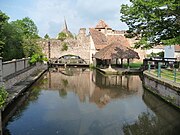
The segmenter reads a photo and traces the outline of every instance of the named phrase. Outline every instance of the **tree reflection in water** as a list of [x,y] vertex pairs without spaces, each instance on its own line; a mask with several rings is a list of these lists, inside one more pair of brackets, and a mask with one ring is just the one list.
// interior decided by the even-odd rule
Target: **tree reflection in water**
[[[138,116],[138,121],[137,121],[133,124],[127,124],[123,126],[123,130],[125,134],[126,135],[179,135],[180,131],[180,113],[171,106],[170,106],[160,99],[148,91],[146,90],[144,90],[143,99],[147,106],[151,108],[146,112],[144,112]],[[154,114],[152,113],[153,111],[154,113]]]
[[[42,134],[40,133],[48,134],[48,132],[52,134],[59,130],[55,133],[64,134],[72,134],[76,135],[81,134],[89,135],[112,134],[116,135],[123,134],[129,135],[140,134],[178,134],[180,127],[179,128],[180,122],[180,113],[157,98],[143,89],[139,76],[106,76],[95,70],[91,71],[77,68],[67,69],[55,68],[57,69],[51,69],[32,87],[32,91],[26,92],[30,94],[23,98],[26,100],[20,100],[21,104],[12,119],[8,122],[4,133],[8,135],[17,133],[16,130],[20,133]],[[23,131],[17,128],[20,126],[18,121],[22,122],[22,124],[26,124]],[[108,98],[108,102],[99,102],[105,98]],[[37,114],[36,116],[32,107],[36,107]],[[37,130],[30,131],[32,128]],[[23,118],[26,122],[21,121]]]

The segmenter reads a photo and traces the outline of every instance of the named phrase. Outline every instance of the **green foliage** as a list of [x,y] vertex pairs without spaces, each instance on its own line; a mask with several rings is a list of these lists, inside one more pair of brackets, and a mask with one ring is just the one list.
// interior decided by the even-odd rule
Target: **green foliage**
[[17,20],[10,23],[14,24],[23,35],[24,38],[30,38],[35,39],[39,38],[38,33],[37,27],[33,21],[28,17],[26,17],[21,20]]
[[8,96],[8,94],[6,90],[5,91],[4,87],[0,87],[0,107],[1,109],[4,104]]
[[[129,64],[130,68],[140,68],[143,63],[139,63],[141,62],[137,63],[131,63]],[[124,63],[123,66],[124,68],[128,68],[128,63]]]
[[179,0],[148,0],[150,1],[144,0],[131,0],[129,1],[133,4],[129,5],[125,4],[121,5],[121,9],[120,12],[122,13],[121,20],[127,24],[129,28],[130,37],[141,35],[141,37],[140,42],[136,43],[135,48],[139,48],[140,47],[144,49],[145,48],[149,48],[160,43],[163,44],[169,45],[180,44],[180,17],[179,19],[180,13],[180,5]]
[[164,52],[162,51],[163,52],[153,53],[153,52],[150,54],[146,56],[148,57],[157,57],[164,58]]
[[34,54],[42,54],[42,49],[38,46],[37,41],[38,37],[39,39],[37,27],[33,21],[30,18],[26,17],[21,20],[17,20],[9,23],[8,22],[9,17],[5,14],[0,11],[0,21],[1,19],[0,26],[0,56],[4,58],[3,59],[4,61],[13,59],[17,59],[25,57],[30,57]]
[[44,61],[48,61],[47,57],[46,57],[42,54],[33,54],[31,57],[29,62],[31,63],[29,64],[36,64],[34,63],[38,62],[42,63]]
[[35,54],[41,54],[42,52],[42,47],[41,49],[39,45],[38,47],[37,40],[36,39],[26,38],[28,39],[24,39],[22,43],[23,47],[23,49],[25,57],[30,57]]
[[49,35],[47,34],[45,34],[44,39],[50,39]]
[[1,34],[2,42],[5,44],[1,44],[1,48],[2,52],[1,53],[4,60],[8,60],[22,58],[24,55],[22,46],[23,38],[22,40],[22,35],[21,33],[17,31],[16,27],[13,26],[15,25],[8,23],[7,23],[3,25],[2,28],[3,29]]
[[67,43],[63,43],[62,46],[61,52],[62,51],[67,51],[68,50],[68,46]]
[[64,41],[68,36],[66,33],[62,32],[61,31],[58,35],[58,39],[62,41]]
[[96,67],[91,63],[89,66],[90,69],[94,69]]

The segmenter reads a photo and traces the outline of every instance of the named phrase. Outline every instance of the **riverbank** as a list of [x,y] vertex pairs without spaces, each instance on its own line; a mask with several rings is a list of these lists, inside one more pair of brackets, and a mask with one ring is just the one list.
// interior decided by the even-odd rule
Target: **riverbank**
[[128,68],[130,69],[124,68],[116,68],[118,67],[114,68],[103,68],[105,69],[96,67],[96,69],[105,74],[110,75],[117,75],[132,74],[134,75],[142,73],[142,71],[140,69],[136,68]]
[[180,109],[180,84],[178,83],[173,82],[169,80],[163,78],[159,78],[147,71],[144,71],[143,73],[144,77],[143,84],[145,88],[161,98],[162,99],[168,103],[169,103],[179,109]]
[[35,70],[34,72],[24,79],[17,83],[12,86],[11,88],[7,89],[8,95],[8,97],[5,104],[1,110],[3,111],[3,110],[17,98],[25,91],[39,78],[44,74],[45,71],[46,73],[47,68],[43,68],[41,69]]

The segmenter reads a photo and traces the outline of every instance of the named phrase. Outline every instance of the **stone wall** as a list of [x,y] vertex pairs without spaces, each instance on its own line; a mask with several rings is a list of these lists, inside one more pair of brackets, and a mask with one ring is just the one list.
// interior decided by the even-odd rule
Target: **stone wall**
[[[85,60],[88,64],[90,60],[89,53],[90,55],[90,48],[89,39],[82,31],[77,37],[77,39],[66,39],[66,40],[62,42],[63,41],[55,39],[47,40],[41,40],[38,42],[39,44],[42,48],[44,54],[48,57],[49,57],[49,49],[50,51],[50,58],[58,58],[62,56],[67,55],[69,54],[78,56]],[[68,46],[68,50],[66,51],[62,51],[62,49],[63,43],[67,43]],[[48,46],[48,42],[50,42],[50,49]]]
[[165,81],[167,80],[163,80],[161,77],[160,79],[155,77],[148,73],[148,71],[145,71],[144,74],[144,84],[145,88],[146,88],[152,92],[159,96],[166,101],[179,108],[180,108],[180,85],[176,83],[170,82]]

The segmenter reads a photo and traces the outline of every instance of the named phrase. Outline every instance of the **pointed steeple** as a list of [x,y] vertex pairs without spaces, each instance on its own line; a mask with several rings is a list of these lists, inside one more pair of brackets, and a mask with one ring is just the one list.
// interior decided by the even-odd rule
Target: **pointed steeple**
[[65,17],[64,18],[64,24],[62,32],[67,33],[65,34],[70,34],[70,30],[69,32],[68,28]]
[[62,29],[66,29],[64,30],[68,31],[68,29],[65,17],[64,18],[64,28]]

